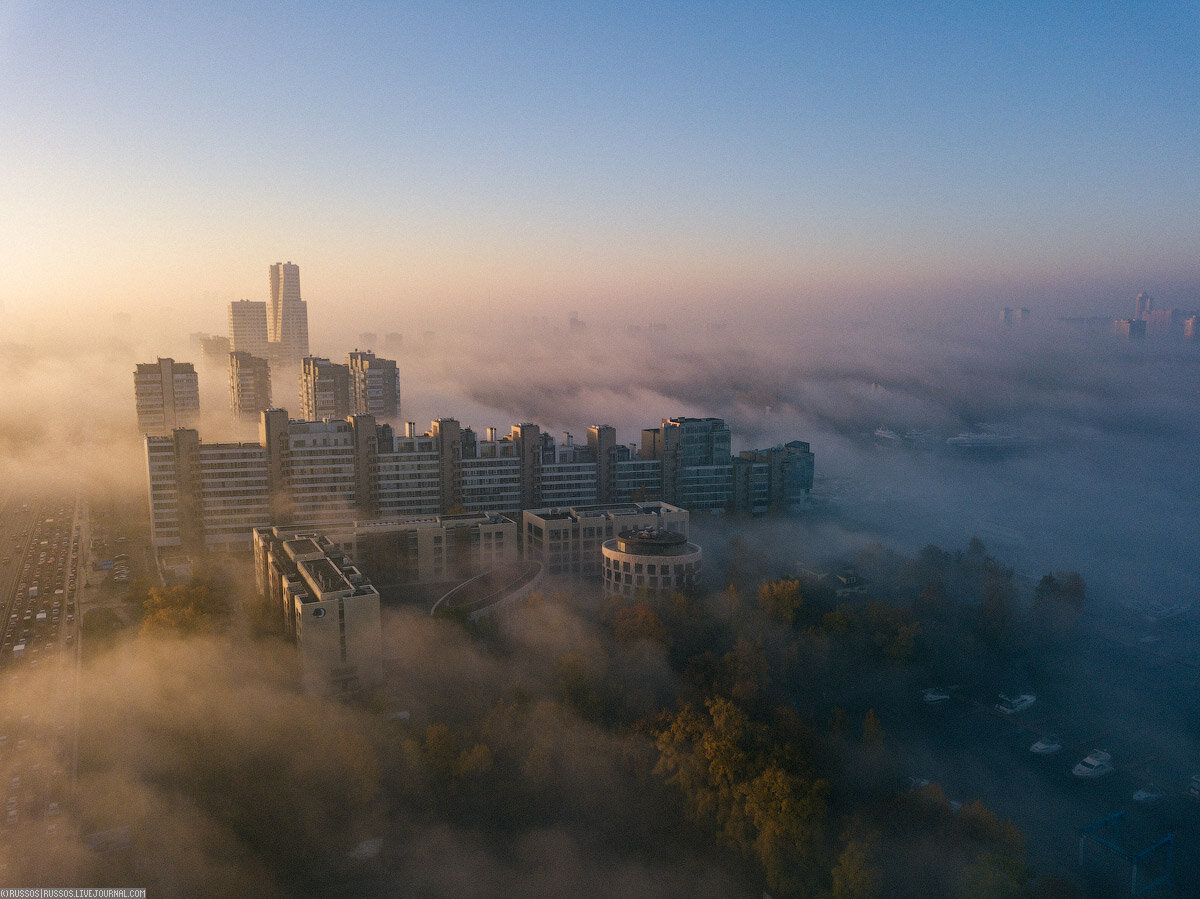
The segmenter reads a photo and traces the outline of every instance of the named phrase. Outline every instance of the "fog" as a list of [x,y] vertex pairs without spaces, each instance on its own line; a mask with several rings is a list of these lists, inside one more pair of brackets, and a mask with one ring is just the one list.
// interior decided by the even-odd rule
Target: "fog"
[[[1125,344],[1106,334],[1036,317],[1018,329],[1004,329],[995,321],[875,317],[866,322],[753,313],[713,322],[680,319],[605,319],[603,310],[578,312],[583,328],[568,328],[568,310],[520,319],[382,318],[366,326],[377,335],[399,331],[402,417],[425,428],[433,417],[452,416],[477,430],[531,420],[561,439],[564,431],[583,441],[588,424],[614,424],[621,442],[637,443],[641,429],[678,414],[724,417],[734,432],[734,451],[796,439],[809,441],[815,454],[821,516],[758,528],[813,539],[809,525],[840,528],[910,550],[930,542],[959,545],[975,533],[1021,571],[1035,576],[1051,568],[1078,568],[1105,601],[1130,604],[1188,596],[1200,589],[1200,570],[1192,550],[1200,533],[1200,472],[1193,460],[1200,424],[1200,344],[1162,339]],[[163,354],[194,363],[200,374],[204,440],[256,439],[255,428],[230,415],[225,360],[204,358],[180,332],[153,334],[135,319],[104,317],[32,328],[26,314],[0,348],[0,370],[8,386],[0,400],[0,463],[4,477],[27,483],[59,483],[64,452],[85,482],[133,495],[144,490],[144,464],[132,403],[132,368]],[[945,439],[984,429],[1016,436],[1025,446],[1006,453],[952,451]],[[348,323],[339,334],[313,334],[313,351],[338,359],[364,342]],[[273,387],[275,405],[299,411],[294,372],[275,372]],[[212,299],[209,331],[224,333],[224,305]],[[873,436],[880,427],[896,434],[895,440]]]
[[[1180,699],[1194,631],[1187,621],[1161,634],[1161,658],[1136,649],[1148,604],[1193,600],[1200,587],[1197,443],[1200,435],[1200,345],[1165,339],[1124,343],[1100,331],[1037,319],[1016,330],[979,320],[744,318],[713,322],[611,319],[580,310],[581,327],[569,328],[568,313],[477,323],[374,321],[362,330],[401,332],[402,417],[424,428],[432,417],[453,416],[478,430],[528,420],[583,441],[588,424],[613,424],[626,444],[669,415],[712,415],[730,423],[735,451],[806,439],[816,456],[817,483],[810,508],[796,516],[753,520],[693,518],[693,538],[705,548],[708,583],[718,589],[739,569],[753,580],[851,560],[874,540],[908,554],[931,542],[958,551],[977,534],[1026,589],[1048,570],[1078,570],[1086,579],[1095,640],[1051,678],[1032,658],[1004,671],[972,671],[982,690],[1037,683],[1052,719],[1074,741],[1111,733],[1116,752],[1157,758],[1165,779],[1195,766],[1194,705]],[[508,638],[507,655],[491,653],[421,615],[394,610],[385,621],[389,706],[411,714],[402,722],[297,693],[289,654],[235,641],[138,642],[92,663],[80,683],[84,756],[75,802],[40,858],[86,883],[103,881],[110,859],[82,847],[82,834],[132,825],[147,882],[178,892],[264,895],[339,888],[368,893],[400,886],[416,895],[462,895],[485,883],[493,895],[735,895],[749,882],[728,859],[708,862],[687,837],[661,838],[662,785],[631,782],[628,753],[645,752],[552,703],[561,658],[642,691],[631,701],[650,714],[682,689],[659,653],[625,647],[616,658],[582,619],[547,608]],[[228,413],[225,362],[200,356],[182,333],[151,333],[126,319],[98,318],[43,329],[14,328],[0,347],[0,476],[9,487],[54,493],[80,485],[91,498],[144,503],[145,473],[132,396],[133,366],[161,355],[196,363],[201,383],[203,440],[255,439],[254,428]],[[958,799],[981,798],[1031,831],[1031,861],[1052,868],[1071,853],[1038,812],[1044,773],[1012,766],[1000,734],[991,751],[965,763],[955,754],[979,739],[980,723],[901,727],[889,719],[892,747],[916,773],[936,778]],[[508,765],[518,812],[497,831],[489,809],[452,790],[450,810],[423,735],[442,722],[457,736],[451,753],[476,762],[468,734],[484,720],[493,765]],[[841,686],[851,703],[900,709],[923,684],[905,678]],[[313,351],[338,359],[366,342],[348,323],[343,334],[313,336]],[[1003,451],[955,449],[948,438],[983,431],[1015,438]],[[55,757],[52,736],[32,737],[17,764]],[[6,695],[36,717],[38,689],[15,681]],[[274,381],[275,404],[297,410],[294,374]],[[0,863],[16,864],[33,833],[19,830]],[[381,854],[354,861],[351,852],[375,839]],[[208,330],[222,332],[223,309],[217,307]],[[1079,799],[1049,793],[1044,805]],[[812,665],[829,664],[817,646]]]
[[[367,709],[300,693],[289,648],[241,639],[139,637],[85,662],[77,693],[53,691],[43,669],[37,679],[21,675],[8,684],[4,710],[22,741],[0,776],[20,772],[36,786],[54,767],[74,768],[73,753],[57,722],[79,708],[78,782],[73,796],[57,795],[64,813],[11,827],[0,845],[0,870],[23,883],[137,883],[167,895],[278,895],[323,894],[457,896],[661,895],[748,895],[723,864],[690,854],[687,840],[662,818],[671,805],[663,786],[640,782],[630,761],[652,750],[645,737],[618,738],[557,702],[564,658],[589,676],[674,682],[660,649],[637,644],[610,658],[593,629],[559,604],[526,609],[518,626],[501,632],[509,653],[503,658],[473,643],[463,631],[418,611],[387,611],[383,624],[390,661],[383,696]],[[116,833],[116,849],[92,852],[85,836]]]
[[[799,315],[786,328],[749,322],[669,326],[646,321],[636,330],[583,317],[586,330],[567,330],[565,316],[473,333],[438,333],[434,349],[401,360],[406,384],[404,417],[422,422],[449,398],[451,413],[477,428],[527,420],[583,440],[587,424],[613,423],[622,442],[637,442],[640,429],[677,414],[722,416],[733,430],[735,451],[797,439],[809,441],[815,454],[819,496],[840,527],[913,551],[928,542],[962,545],[975,534],[1021,571],[1035,576],[1053,568],[1078,568],[1105,601],[1128,603],[1183,598],[1200,589],[1200,570],[1191,550],[1200,534],[1200,472],[1192,461],[1200,424],[1200,345],[1163,339],[1130,345],[1105,334],[1042,320],[1014,332],[988,322],[917,323],[909,322],[806,323]],[[946,439],[983,429],[1014,437],[1016,449],[1003,452],[953,450]],[[755,528],[816,538],[805,519]],[[879,428],[893,431],[899,440],[875,437]],[[820,515],[822,534],[829,531],[828,515]]]

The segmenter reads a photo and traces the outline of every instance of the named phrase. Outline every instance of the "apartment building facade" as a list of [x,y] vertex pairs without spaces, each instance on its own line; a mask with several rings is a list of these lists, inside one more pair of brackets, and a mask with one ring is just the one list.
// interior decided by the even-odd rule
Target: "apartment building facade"
[[[576,443],[568,435],[560,445],[530,422],[516,425],[502,438],[490,427],[482,437],[452,418],[437,419],[423,435],[409,421],[400,435],[368,413],[314,421],[289,420],[286,410],[271,409],[261,413],[258,444],[203,444],[192,428],[146,439],[154,543],[159,547],[188,545],[231,548],[239,539],[232,528],[248,524],[240,539],[245,546],[250,526],[316,525],[335,521],[476,513],[501,514],[520,519],[522,510],[577,510],[620,503],[652,504],[706,514],[716,511],[754,514],[796,506],[812,485],[812,453],[800,440],[768,450],[748,451],[717,465],[728,435],[711,418],[698,428],[700,447],[688,446],[687,420],[665,420],[663,428],[649,430],[659,458],[638,458],[630,447],[611,444],[599,462],[595,445]],[[223,466],[230,458],[246,469],[243,477]],[[601,491],[601,471],[607,471],[607,497]]]
[[137,364],[134,373],[134,392],[138,430],[144,434],[165,434],[179,427],[194,427],[199,419],[200,409],[198,377],[193,364],[160,357],[153,363]]

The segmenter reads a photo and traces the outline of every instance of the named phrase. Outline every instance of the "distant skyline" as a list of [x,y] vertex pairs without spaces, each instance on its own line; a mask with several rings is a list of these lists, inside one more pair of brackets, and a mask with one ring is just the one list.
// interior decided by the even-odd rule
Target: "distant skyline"
[[17,2],[0,9],[0,310],[149,309],[186,327],[221,326],[230,299],[267,299],[267,265],[288,258],[302,266],[314,333],[350,311],[391,324],[431,310],[557,314],[557,309],[678,310],[721,318],[750,304],[772,313],[831,309],[977,312],[1022,304],[1049,314],[1120,312],[1144,289],[1163,305],[1200,306],[1200,116],[1200,3],[1139,4],[1016,3],[354,4],[57,5]]

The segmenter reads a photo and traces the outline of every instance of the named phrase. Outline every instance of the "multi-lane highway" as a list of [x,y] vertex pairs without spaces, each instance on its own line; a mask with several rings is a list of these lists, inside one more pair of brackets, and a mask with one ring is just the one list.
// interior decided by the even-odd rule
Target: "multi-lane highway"
[[22,852],[6,852],[0,859],[0,883],[50,882],[41,878],[54,872],[45,869],[64,835],[58,831],[73,800],[77,747],[77,722],[79,637],[77,601],[87,555],[84,539],[85,506],[78,497],[48,499],[10,490],[0,497],[0,762],[0,843],[25,847]]

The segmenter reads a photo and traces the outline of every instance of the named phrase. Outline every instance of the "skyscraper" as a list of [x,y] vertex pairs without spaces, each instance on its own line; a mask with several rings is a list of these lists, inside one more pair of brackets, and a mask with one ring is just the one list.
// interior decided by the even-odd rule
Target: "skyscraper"
[[309,355],[309,344],[306,302],[301,299],[298,266],[290,262],[276,263],[269,267],[271,293],[267,329],[268,340],[274,353],[283,361],[296,362]]
[[244,352],[263,359],[268,358],[268,326],[267,303],[259,301],[240,300],[229,303],[229,328],[230,352]]
[[192,363],[176,363],[172,358],[160,358],[154,363],[137,364],[134,374],[134,381],[138,428],[143,434],[166,434],[179,427],[195,427],[199,418],[199,395],[197,374]]

